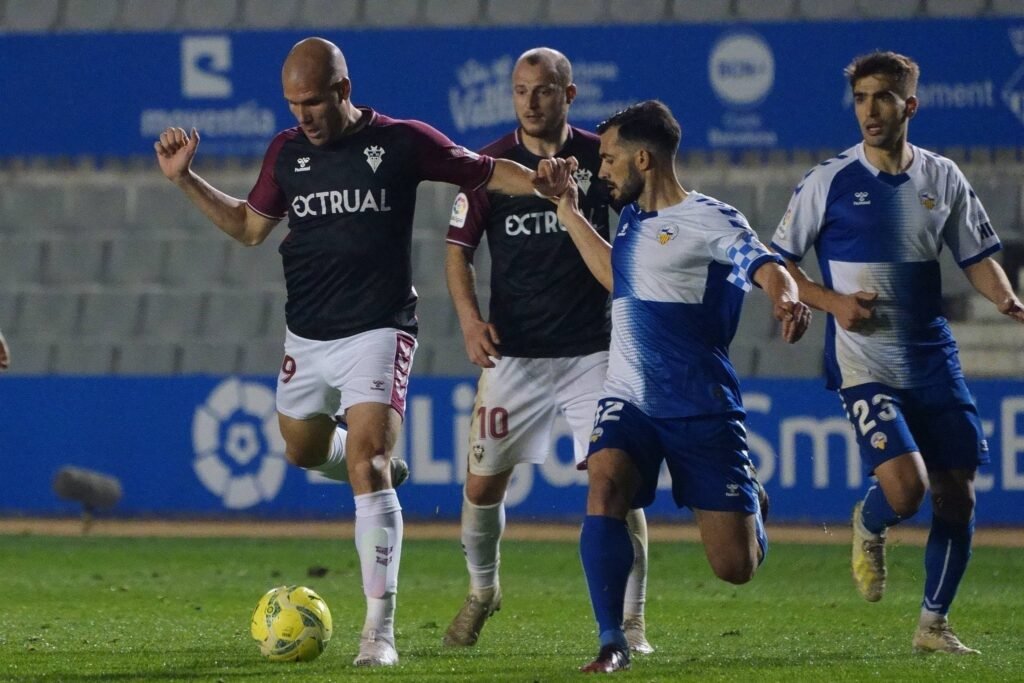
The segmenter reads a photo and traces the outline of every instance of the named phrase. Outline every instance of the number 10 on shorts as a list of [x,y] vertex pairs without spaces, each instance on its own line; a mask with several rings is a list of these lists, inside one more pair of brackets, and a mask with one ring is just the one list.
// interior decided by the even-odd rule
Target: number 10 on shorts
[[508,435],[509,415],[508,411],[504,408],[498,407],[489,408],[485,406],[480,406],[476,412],[476,420],[479,426],[479,439],[503,439]]

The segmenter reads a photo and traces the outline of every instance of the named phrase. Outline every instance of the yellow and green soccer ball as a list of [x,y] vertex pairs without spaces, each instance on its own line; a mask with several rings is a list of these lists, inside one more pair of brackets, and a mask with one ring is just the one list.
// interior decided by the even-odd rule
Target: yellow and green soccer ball
[[253,639],[257,641],[262,655],[272,661],[310,661],[315,659],[323,652],[332,635],[332,617],[327,604],[315,591],[303,586],[280,586],[272,589],[262,596],[252,615],[250,632]]

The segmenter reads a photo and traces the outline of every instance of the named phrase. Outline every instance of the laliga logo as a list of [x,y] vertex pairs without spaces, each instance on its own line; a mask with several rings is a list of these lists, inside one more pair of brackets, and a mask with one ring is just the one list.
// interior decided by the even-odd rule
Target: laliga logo
[[232,82],[226,75],[232,66],[231,45],[229,36],[185,36],[181,42],[181,80],[182,94],[187,98],[228,98],[232,96]]
[[773,85],[775,65],[771,48],[761,37],[751,33],[735,33],[726,36],[719,40],[712,49],[708,63],[709,79],[713,89],[720,100],[729,105],[744,107],[756,105],[769,93]]
[[229,378],[217,386],[208,397],[206,403],[196,408],[192,423],[192,438],[195,455],[193,469],[204,487],[222,500],[226,509],[244,509],[275,498],[283,483],[287,467],[284,457],[285,443],[279,431],[273,391],[261,384]]

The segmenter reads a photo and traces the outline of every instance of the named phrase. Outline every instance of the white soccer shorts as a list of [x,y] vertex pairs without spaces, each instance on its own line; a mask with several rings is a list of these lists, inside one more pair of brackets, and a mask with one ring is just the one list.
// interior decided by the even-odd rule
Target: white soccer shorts
[[474,475],[486,476],[501,473],[520,463],[540,464],[546,460],[553,448],[552,428],[559,413],[565,416],[573,435],[574,455],[577,463],[585,459],[597,403],[601,396],[607,370],[608,352],[602,351],[580,357],[556,358],[527,358],[505,357],[496,361],[496,367],[483,369],[479,382],[470,430],[469,469]]
[[411,334],[392,328],[382,328],[331,341],[310,340],[286,331],[285,355],[277,382],[276,400],[277,410],[288,417],[301,420],[324,414],[332,417],[359,403],[388,403],[404,418],[408,382],[417,342]]

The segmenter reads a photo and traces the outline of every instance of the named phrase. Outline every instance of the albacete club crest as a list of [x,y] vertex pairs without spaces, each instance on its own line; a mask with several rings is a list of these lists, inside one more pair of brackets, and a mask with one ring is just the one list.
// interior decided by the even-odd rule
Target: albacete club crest
[[375,173],[382,162],[382,157],[385,153],[385,150],[379,146],[373,145],[364,149],[364,153],[366,156],[367,161],[374,173]]
[[484,457],[485,451],[484,447],[480,444],[477,444],[472,447],[472,454],[477,463],[480,463]]
[[582,168],[578,168],[572,173],[575,181],[583,194],[587,194],[592,180],[592,173],[590,170]]

